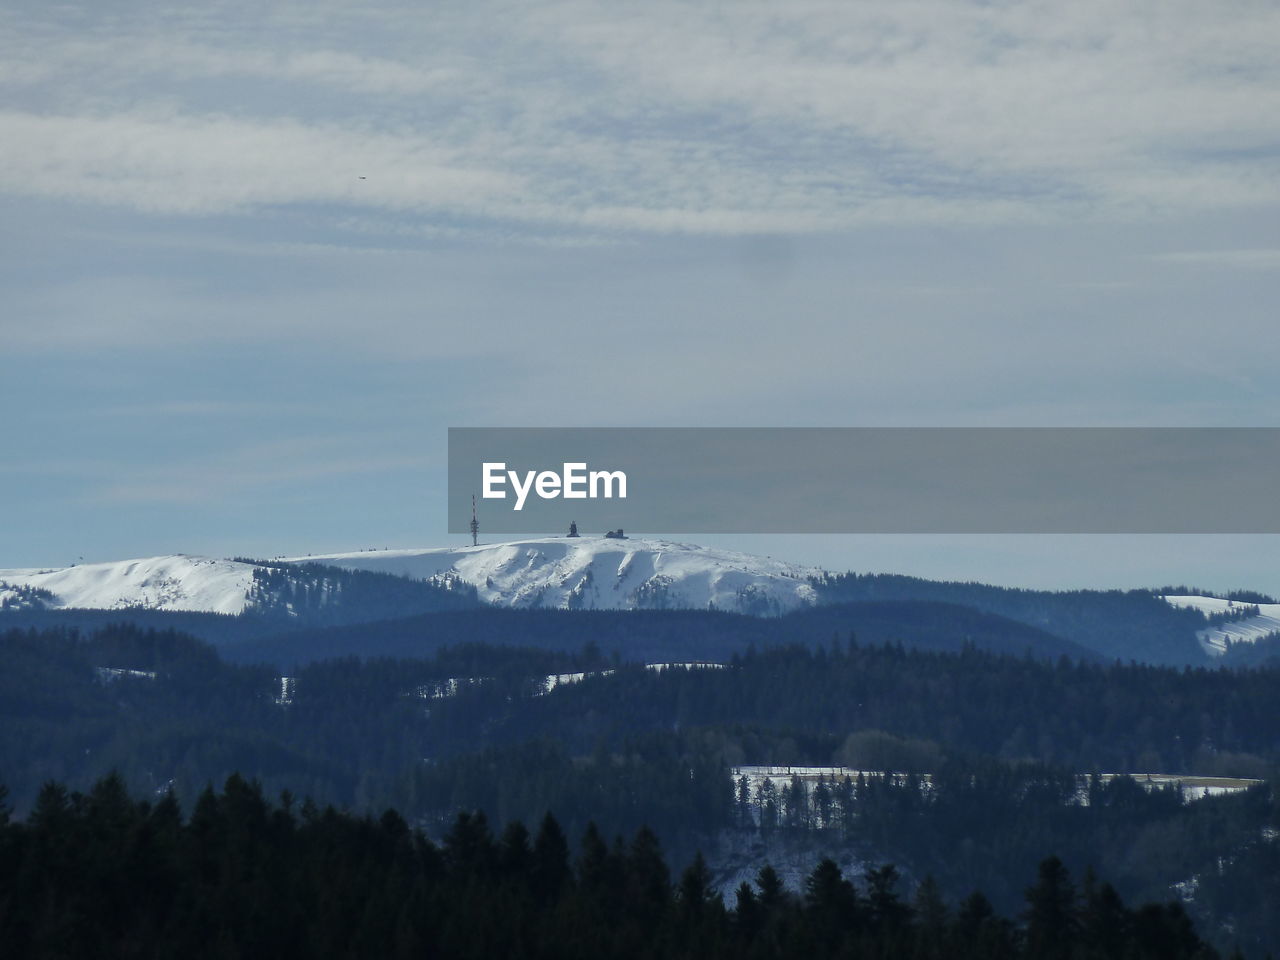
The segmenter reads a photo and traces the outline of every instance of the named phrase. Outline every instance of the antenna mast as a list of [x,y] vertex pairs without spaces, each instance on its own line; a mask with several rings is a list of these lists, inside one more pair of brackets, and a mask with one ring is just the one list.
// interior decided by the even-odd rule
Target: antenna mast
[[476,499],[474,495],[472,497],[473,515],[470,524],[470,530],[473,540],[473,546],[478,545],[478,536],[479,526],[476,511]]

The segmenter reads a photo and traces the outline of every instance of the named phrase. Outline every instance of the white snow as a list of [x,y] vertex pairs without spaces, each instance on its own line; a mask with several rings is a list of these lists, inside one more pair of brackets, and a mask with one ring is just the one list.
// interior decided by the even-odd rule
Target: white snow
[[[1150,793],[1159,788],[1177,787],[1181,792],[1183,802],[1188,803],[1211,796],[1221,796],[1244,791],[1262,782],[1256,779],[1215,777],[1150,773],[1114,774],[1104,773],[1098,776],[1103,785],[1120,776],[1128,776]],[[1086,806],[1088,802],[1089,775],[1079,774],[1077,778],[1078,784],[1077,801]]]
[[0,581],[12,585],[28,585],[48,590],[55,596],[52,606],[70,608],[115,609],[134,607],[181,611],[204,611],[233,614],[243,612],[252,580],[253,565],[244,563],[183,555],[77,565],[58,569],[18,569],[0,570]]
[[668,669],[684,669],[688,670],[711,669],[725,669],[727,664],[708,661],[684,661],[667,663],[659,662],[645,664],[646,669],[658,673]]
[[[660,606],[750,612],[781,612],[813,603],[816,596],[807,578],[821,571],[756,556],[659,540],[585,537],[538,539],[452,548],[371,551],[291,558],[284,562],[326,564],[348,569],[376,571],[422,579],[452,574],[475,586],[482,600],[499,606],[598,609],[622,609]],[[15,594],[11,587],[27,585],[46,589],[54,595],[51,607],[115,609],[142,607],[163,610],[204,611],[235,614],[245,610],[253,581],[253,564],[185,555],[173,555],[53,569],[0,569],[0,595]]]
[[[410,695],[421,699],[439,699],[454,696],[465,686],[477,685],[489,679],[481,677],[453,678],[417,687]],[[538,679],[537,695],[544,695],[558,688],[580,683],[588,677],[609,676],[617,673],[613,668],[599,671],[575,672],[547,675]],[[644,669],[658,673],[671,668],[692,670],[697,669],[726,669],[726,664],[707,661],[644,663]]]
[[[572,673],[547,675],[542,682],[542,693],[548,693],[558,687],[574,684],[581,682],[589,675],[593,676],[597,673],[574,672]],[[600,675],[611,675],[613,670],[602,671]]]
[[1263,637],[1280,631],[1280,604],[1266,603],[1255,604],[1206,596],[1170,595],[1162,598],[1175,607],[1195,609],[1206,615],[1222,613],[1257,607],[1258,614],[1246,618],[1209,626],[1197,632],[1197,637],[1203,649],[1212,656],[1222,656],[1226,651],[1227,643],[1252,643]]
[[807,578],[820,570],[751,555],[662,540],[591,537],[563,537],[425,550],[370,551],[293,558],[288,562],[315,562],[347,568],[379,571],[423,579],[452,572],[476,587],[482,600],[500,606],[572,609],[624,609],[661,606],[746,612],[785,611],[813,603],[816,596]]
[[[816,788],[819,782],[838,783],[847,778],[855,783],[860,775],[867,780],[885,778],[899,785],[905,784],[908,777],[907,773],[869,770],[843,766],[767,765],[740,765],[731,767],[730,773],[735,785],[742,777],[746,776],[753,798],[766,780],[771,781],[777,790],[790,785],[794,776],[798,777],[810,794]],[[927,790],[932,782],[932,774],[917,774],[923,790]]]
[[[822,570],[752,555],[664,540],[637,538],[556,537],[446,548],[366,551],[290,558],[285,562],[326,564],[348,569],[377,571],[424,580],[451,574],[474,586],[482,600],[497,606],[587,609],[684,608],[753,613],[783,612],[815,603],[817,597],[808,579]],[[0,598],[17,595],[13,587],[28,586],[49,590],[54,607],[104,609],[144,608],[236,614],[245,610],[253,582],[253,564],[187,555],[171,555],[51,569],[0,569]],[[1197,609],[1206,615],[1257,606],[1256,616],[1206,628],[1197,634],[1204,649],[1212,655],[1224,654],[1227,642],[1251,642],[1280,630],[1280,604],[1251,604],[1205,596],[1165,596],[1170,605]]]
[[[865,770],[842,766],[797,766],[742,765],[731,767],[730,773],[735,785],[743,777],[747,778],[751,801],[756,802],[764,781],[770,781],[779,797],[782,788],[790,785],[794,776],[798,777],[808,794],[812,794],[819,782],[840,783],[846,778],[856,784],[859,775],[868,780],[886,778],[899,785],[907,783],[907,775],[900,772]],[[1159,787],[1177,786],[1181,790],[1183,802],[1187,803],[1210,796],[1220,796],[1243,791],[1263,781],[1252,779],[1145,773],[1125,774],[1103,773],[1098,778],[1104,784],[1119,776],[1130,776],[1144,789],[1151,791]],[[1077,790],[1075,802],[1087,805],[1090,774],[1077,774]],[[922,792],[928,792],[932,786],[932,774],[918,774]]]
[[296,690],[296,678],[288,676],[281,676],[278,678],[279,688],[278,693],[274,699],[275,703],[280,706],[288,706],[292,704]]
[[157,673],[153,671],[144,671],[130,668],[98,667],[95,670],[98,681],[106,685],[122,678],[129,678],[153,680],[157,679]]

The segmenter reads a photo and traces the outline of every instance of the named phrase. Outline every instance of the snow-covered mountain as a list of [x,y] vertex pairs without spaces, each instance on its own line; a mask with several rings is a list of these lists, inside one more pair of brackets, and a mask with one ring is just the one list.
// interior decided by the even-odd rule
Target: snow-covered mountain
[[[503,606],[585,609],[668,608],[717,609],[758,614],[782,612],[814,602],[814,592],[806,577],[818,570],[754,556],[656,539],[550,538],[441,549],[372,551],[292,558],[274,563],[316,563],[357,571],[372,571],[437,582],[452,576],[475,586],[481,601]],[[52,569],[0,570],[0,606],[111,609],[138,607],[163,610],[239,613],[256,604],[254,563],[178,555]]]
[[1269,635],[1280,633],[1280,603],[1253,603],[1203,596],[1180,596],[1170,595],[1163,598],[1174,606],[1196,609],[1207,616],[1218,615],[1238,615],[1239,619],[1229,619],[1224,622],[1212,624],[1197,632],[1197,638],[1205,652],[1211,656],[1220,656],[1226,653],[1228,643],[1252,643]]
[[494,605],[567,609],[708,608],[756,614],[779,613],[815,602],[815,593],[807,578],[822,571],[757,556],[662,540],[595,537],[561,537],[428,550],[369,551],[292,559],[347,568],[382,572],[423,579],[450,573],[475,586],[481,599]]
[[103,609],[148,608],[161,610],[213,612],[235,614],[245,610],[253,582],[253,564],[184,555],[169,556],[85,564],[53,569],[0,569],[0,605]]
[[[249,610],[310,623],[360,622],[448,608],[476,599],[455,595],[453,606],[430,586],[405,584],[399,577],[432,584],[456,595],[458,583],[472,585],[480,602],[504,607],[572,609],[714,609],[753,614],[778,614],[820,601],[809,578],[823,571],[763,557],[657,539],[590,537],[555,537],[449,548],[365,551],[275,560],[266,565],[185,555],[174,555],[50,569],[0,570],[0,610],[29,608],[146,609],[236,614]],[[1196,609],[1208,619],[1196,635],[1206,655],[1221,656],[1230,643],[1251,642],[1280,631],[1280,603],[1253,604],[1210,596],[1164,596],[1171,606]],[[291,566],[315,563],[352,572],[301,570],[291,576]],[[344,578],[368,578],[364,572],[392,575],[398,579],[339,583]]]

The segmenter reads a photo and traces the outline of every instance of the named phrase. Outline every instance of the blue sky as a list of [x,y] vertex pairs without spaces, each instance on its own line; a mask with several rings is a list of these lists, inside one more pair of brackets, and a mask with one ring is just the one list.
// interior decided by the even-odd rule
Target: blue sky
[[[0,464],[0,567],[160,553],[267,554],[444,543],[444,432],[449,425],[1277,425],[1280,279],[1279,8],[1270,3],[920,3],[435,4],[9,4],[0,15],[0,283],[0,400],[10,417]],[[1195,582],[1280,591],[1280,563],[1271,537],[1212,538],[744,538],[732,544],[804,562],[1041,584]]]

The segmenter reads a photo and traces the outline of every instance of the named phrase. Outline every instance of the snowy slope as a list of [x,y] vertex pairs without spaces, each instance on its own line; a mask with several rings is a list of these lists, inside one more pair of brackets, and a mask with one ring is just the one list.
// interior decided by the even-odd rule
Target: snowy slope
[[252,564],[183,555],[167,556],[102,563],[85,564],[59,569],[0,569],[0,602],[17,592],[5,587],[29,586],[49,591],[54,595],[49,607],[108,609],[135,607],[180,611],[202,611],[235,614],[245,609],[252,580]]
[[[755,556],[657,540],[585,538],[552,538],[443,549],[373,551],[294,558],[290,562],[305,562],[408,576],[420,580],[451,573],[476,586],[482,600],[501,606],[589,609],[620,608],[709,608],[760,614],[782,612],[813,602],[814,594],[805,577],[819,571]],[[31,587],[49,591],[53,599],[36,602],[55,608],[119,609],[141,607],[163,610],[241,613],[250,602],[254,565],[241,562],[177,555],[43,570],[0,570],[0,603],[24,601],[14,588]]]
[[778,613],[814,602],[814,593],[806,578],[821,571],[756,556],[660,540],[561,537],[429,550],[370,551],[293,559],[421,578],[452,572],[476,587],[482,600],[501,606],[576,609],[669,608],[717,609],[750,613]]
[[[762,557],[662,540],[559,537],[438,549],[371,551],[293,558],[290,562],[311,562],[425,579],[450,573],[475,586],[482,601],[501,606],[585,609],[671,608],[716,609],[757,614],[780,613],[816,602],[807,578],[822,571]],[[118,609],[140,607],[162,610],[240,613],[251,603],[254,565],[182,554],[52,569],[0,569],[0,606],[36,605],[57,608]],[[1220,624],[1207,624],[1197,635],[1204,650],[1212,656],[1224,654],[1227,642],[1251,642],[1280,630],[1280,604],[1248,604],[1210,596],[1164,596],[1170,605],[1193,608],[1209,616],[1256,606],[1258,614]]]
[[1224,613],[1254,607],[1258,610],[1257,615],[1207,627],[1197,632],[1197,637],[1206,653],[1218,657],[1225,653],[1228,641],[1234,643],[1243,642],[1252,643],[1263,637],[1280,631],[1280,604],[1255,604],[1204,596],[1164,596],[1165,600],[1173,606],[1196,609],[1207,615]]

